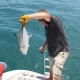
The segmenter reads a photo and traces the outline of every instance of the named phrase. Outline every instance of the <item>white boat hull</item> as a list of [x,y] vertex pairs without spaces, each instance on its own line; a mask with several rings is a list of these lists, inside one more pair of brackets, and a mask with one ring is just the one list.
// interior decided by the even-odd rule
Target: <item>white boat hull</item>
[[14,71],[5,72],[2,77],[2,80],[45,80],[43,78],[45,77],[43,75],[32,71],[26,70],[12,70]]

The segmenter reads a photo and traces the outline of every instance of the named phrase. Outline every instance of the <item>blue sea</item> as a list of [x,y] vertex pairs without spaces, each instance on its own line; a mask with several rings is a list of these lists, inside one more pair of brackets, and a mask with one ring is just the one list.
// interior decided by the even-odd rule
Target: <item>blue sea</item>
[[19,22],[19,17],[22,15],[27,14],[31,14],[36,12],[41,9],[45,9],[52,15],[54,15],[59,16],[63,23],[66,34],[70,45],[70,54],[69,58],[68,58],[63,70],[62,76],[62,80],[80,80],[80,0],[0,0],[0,61],[3,61],[7,63],[8,67],[6,71],[21,69],[34,71],[43,74],[44,72],[44,55],[39,53],[39,49],[41,45],[42,45],[45,40],[44,27],[36,20],[31,20],[27,23],[26,28],[27,32],[28,30],[29,35],[33,35],[30,38],[29,42],[30,46],[26,56],[22,54],[21,53],[19,50],[17,39],[13,34],[16,33],[18,33],[21,27],[21,26]]

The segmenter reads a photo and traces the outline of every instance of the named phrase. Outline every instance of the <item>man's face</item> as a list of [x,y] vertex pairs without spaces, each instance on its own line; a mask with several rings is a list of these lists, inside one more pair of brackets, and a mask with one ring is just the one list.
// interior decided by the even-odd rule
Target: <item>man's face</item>
[[43,26],[47,26],[47,25],[44,19],[40,19],[38,20]]

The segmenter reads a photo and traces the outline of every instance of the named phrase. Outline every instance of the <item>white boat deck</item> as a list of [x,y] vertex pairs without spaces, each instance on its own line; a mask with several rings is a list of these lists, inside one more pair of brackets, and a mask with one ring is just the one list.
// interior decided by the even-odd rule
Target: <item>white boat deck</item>
[[44,80],[44,75],[31,71],[27,70],[12,70],[14,71],[5,72],[3,75],[2,80]]

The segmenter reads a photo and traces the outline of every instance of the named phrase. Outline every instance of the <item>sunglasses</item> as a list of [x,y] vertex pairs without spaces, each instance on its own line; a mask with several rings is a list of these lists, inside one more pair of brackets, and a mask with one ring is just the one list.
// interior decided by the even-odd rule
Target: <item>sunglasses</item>
[[43,19],[38,19],[39,22],[46,21]]

